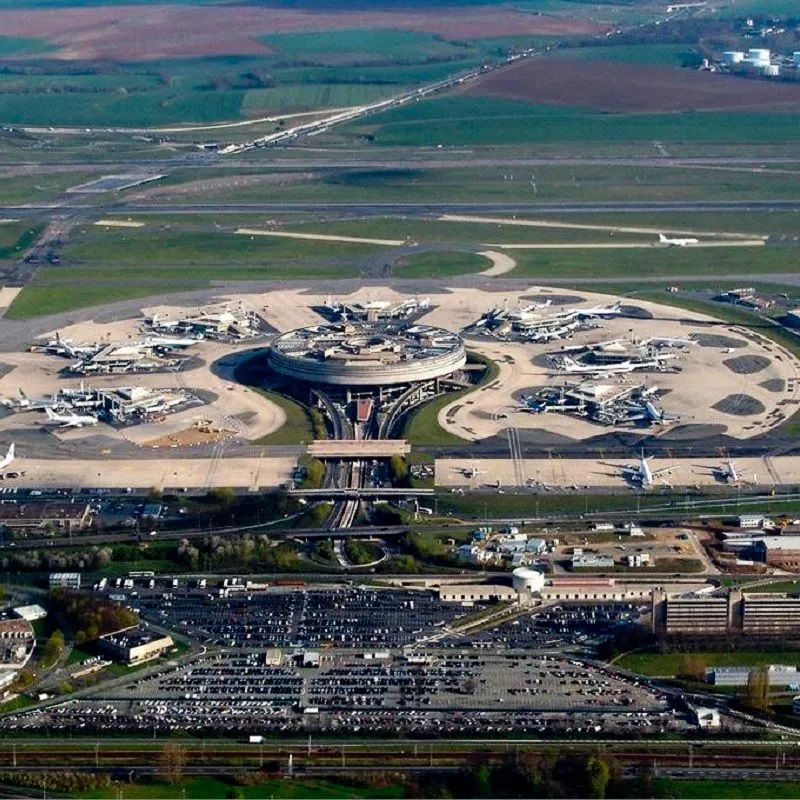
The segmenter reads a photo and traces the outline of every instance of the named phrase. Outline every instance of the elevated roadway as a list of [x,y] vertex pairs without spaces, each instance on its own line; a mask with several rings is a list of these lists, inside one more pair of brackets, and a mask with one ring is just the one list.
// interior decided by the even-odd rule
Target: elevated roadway
[[317,458],[324,459],[333,458],[337,459],[386,458],[396,455],[403,456],[408,455],[411,451],[411,447],[406,440],[356,440],[315,440],[308,447],[308,454]]

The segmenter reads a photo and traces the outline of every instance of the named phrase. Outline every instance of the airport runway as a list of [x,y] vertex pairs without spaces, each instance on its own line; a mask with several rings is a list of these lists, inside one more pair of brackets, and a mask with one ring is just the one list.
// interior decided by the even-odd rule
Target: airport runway
[[478,213],[530,214],[571,213],[631,213],[745,211],[800,211],[800,199],[784,200],[758,199],[743,201],[653,201],[631,202],[489,202],[455,203],[418,202],[396,203],[330,202],[311,202],[204,203],[190,204],[166,203],[162,205],[120,202],[96,203],[77,203],[71,195],[69,204],[65,198],[46,202],[0,206],[0,216],[31,215],[68,207],[71,211],[90,210],[94,213],[158,215],[169,214],[239,214],[262,213],[268,214],[346,212],[369,216],[464,214]]

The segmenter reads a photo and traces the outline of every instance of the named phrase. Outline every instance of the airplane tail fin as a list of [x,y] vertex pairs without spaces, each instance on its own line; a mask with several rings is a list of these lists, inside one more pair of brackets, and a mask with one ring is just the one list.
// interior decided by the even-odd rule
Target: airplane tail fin
[[15,443],[12,442],[9,447],[3,461],[5,465],[12,463],[15,457]]
[[667,238],[664,234],[660,233],[659,234],[659,242],[661,243],[665,243],[667,242]]

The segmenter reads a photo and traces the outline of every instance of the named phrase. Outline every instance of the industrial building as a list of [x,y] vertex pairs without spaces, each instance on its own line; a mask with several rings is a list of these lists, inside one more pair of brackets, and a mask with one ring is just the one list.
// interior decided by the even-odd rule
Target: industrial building
[[84,502],[62,503],[43,501],[28,501],[17,503],[0,503],[0,528],[18,531],[40,531],[55,530],[66,532],[82,530],[90,525],[92,518],[90,505]]
[[101,636],[98,641],[98,649],[114,660],[129,665],[135,665],[158,658],[175,644],[169,635],[158,633],[142,627],[132,627]]
[[81,586],[81,573],[77,572],[60,572],[56,573],[50,573],[48,580],[49,589],[58,588],[67,588],[73,590],[79,590]]
[[[707,669],[705,678],[707,682],[716,686],[744,687],[747,683],[753,668],[738,666],[712,666]],[[767,670],[770,686],[791,686],[800,684],[800,675],[796,666],[776,665],[768,665]]]
[[540,388],[520,399],[522,410],[531,413],[562,413],[586,419],[594,423],[607,426],[622,425],[642,425],[659,424],[678,419],[677,415],[667,413],[660,407],[658,387],[641,385],[621,386],[617,384],[589,382],[567,383],[562,386],[548,386]]
[[721,637],[737,639],[758,640],[797,638],[800,634],[800,597],[776,593],[748,593],[730,589],[725,595],[667,595],[659,590],[653,593],[652,625],[655,633],[669,637]]

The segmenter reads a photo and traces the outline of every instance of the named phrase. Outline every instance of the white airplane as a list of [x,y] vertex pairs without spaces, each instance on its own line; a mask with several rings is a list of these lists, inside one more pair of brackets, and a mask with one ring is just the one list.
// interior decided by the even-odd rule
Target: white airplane
[[12,463],[15,459],[15,444],[12,442],[9,447],[6,454],[0,461],[0,470],[4,469]]
[[681,247],[699,244],[699,240],[697,238],[689,237],[685,237],[671,238],[659,233],[659,243],[668,246],[679,246]]
[[668,474],[672,472],[675,467],[667,467],[657,470],[652,470],[648,462],[652,459],[652,456],[646,458],[642,451],[638,465],[631,465],[621,468],[622,475],[631,482],[639,485],[644,489],[650,488],[655,485],[655,479],[662,475]]
[[33,399],[29,398],[21,388],[18,388],[18,397],[14,399],[9,398],[2,401],[4,405],[23,411],[36,410],[41,410],[47,407],[52,407],[56,402],[55,396],[42,398]]
[[473,463],[473,465],[468,467],[463,467],[457,468],[465,477],[469,478],[473,478],[486,473],[486,470],[478,470],[477,464]]
[[96,417],[92,415],[64,414],[56,414],[51,408],[47,407],[45,411],[49,422],[55,423],[59,423],[61,427],[82,427],[86,425],[92,426],[97,425],[98,421]]
[[183,348],[192,346],[197,344],[198,339],[193,337],[176,337],[154,336],[147,336],[138,342],[139,346],[148,347]]
[[563,357],[559,371],[573,374],[604,375],[627,374],[637,370],[650,369],[662,369],[668,356],[662,355],[655,359],[645,360],[635,362],[627,360],[614,364],[598,365],[581,364],[568,357]]
[[737,483],[743,480],[743,475],[737,469],[731,459],[727,459],[726,463],[720,471],[721,477],[725,482],[733,484]]
[[55,339],[48,342],[47,347],[53,349],[59,354],[65,355],[70,357],[89,356],[93,355],[99,351],[100,345],[73,345],[72,341],[61,339],[59,332],[57,330],[55,334]]

